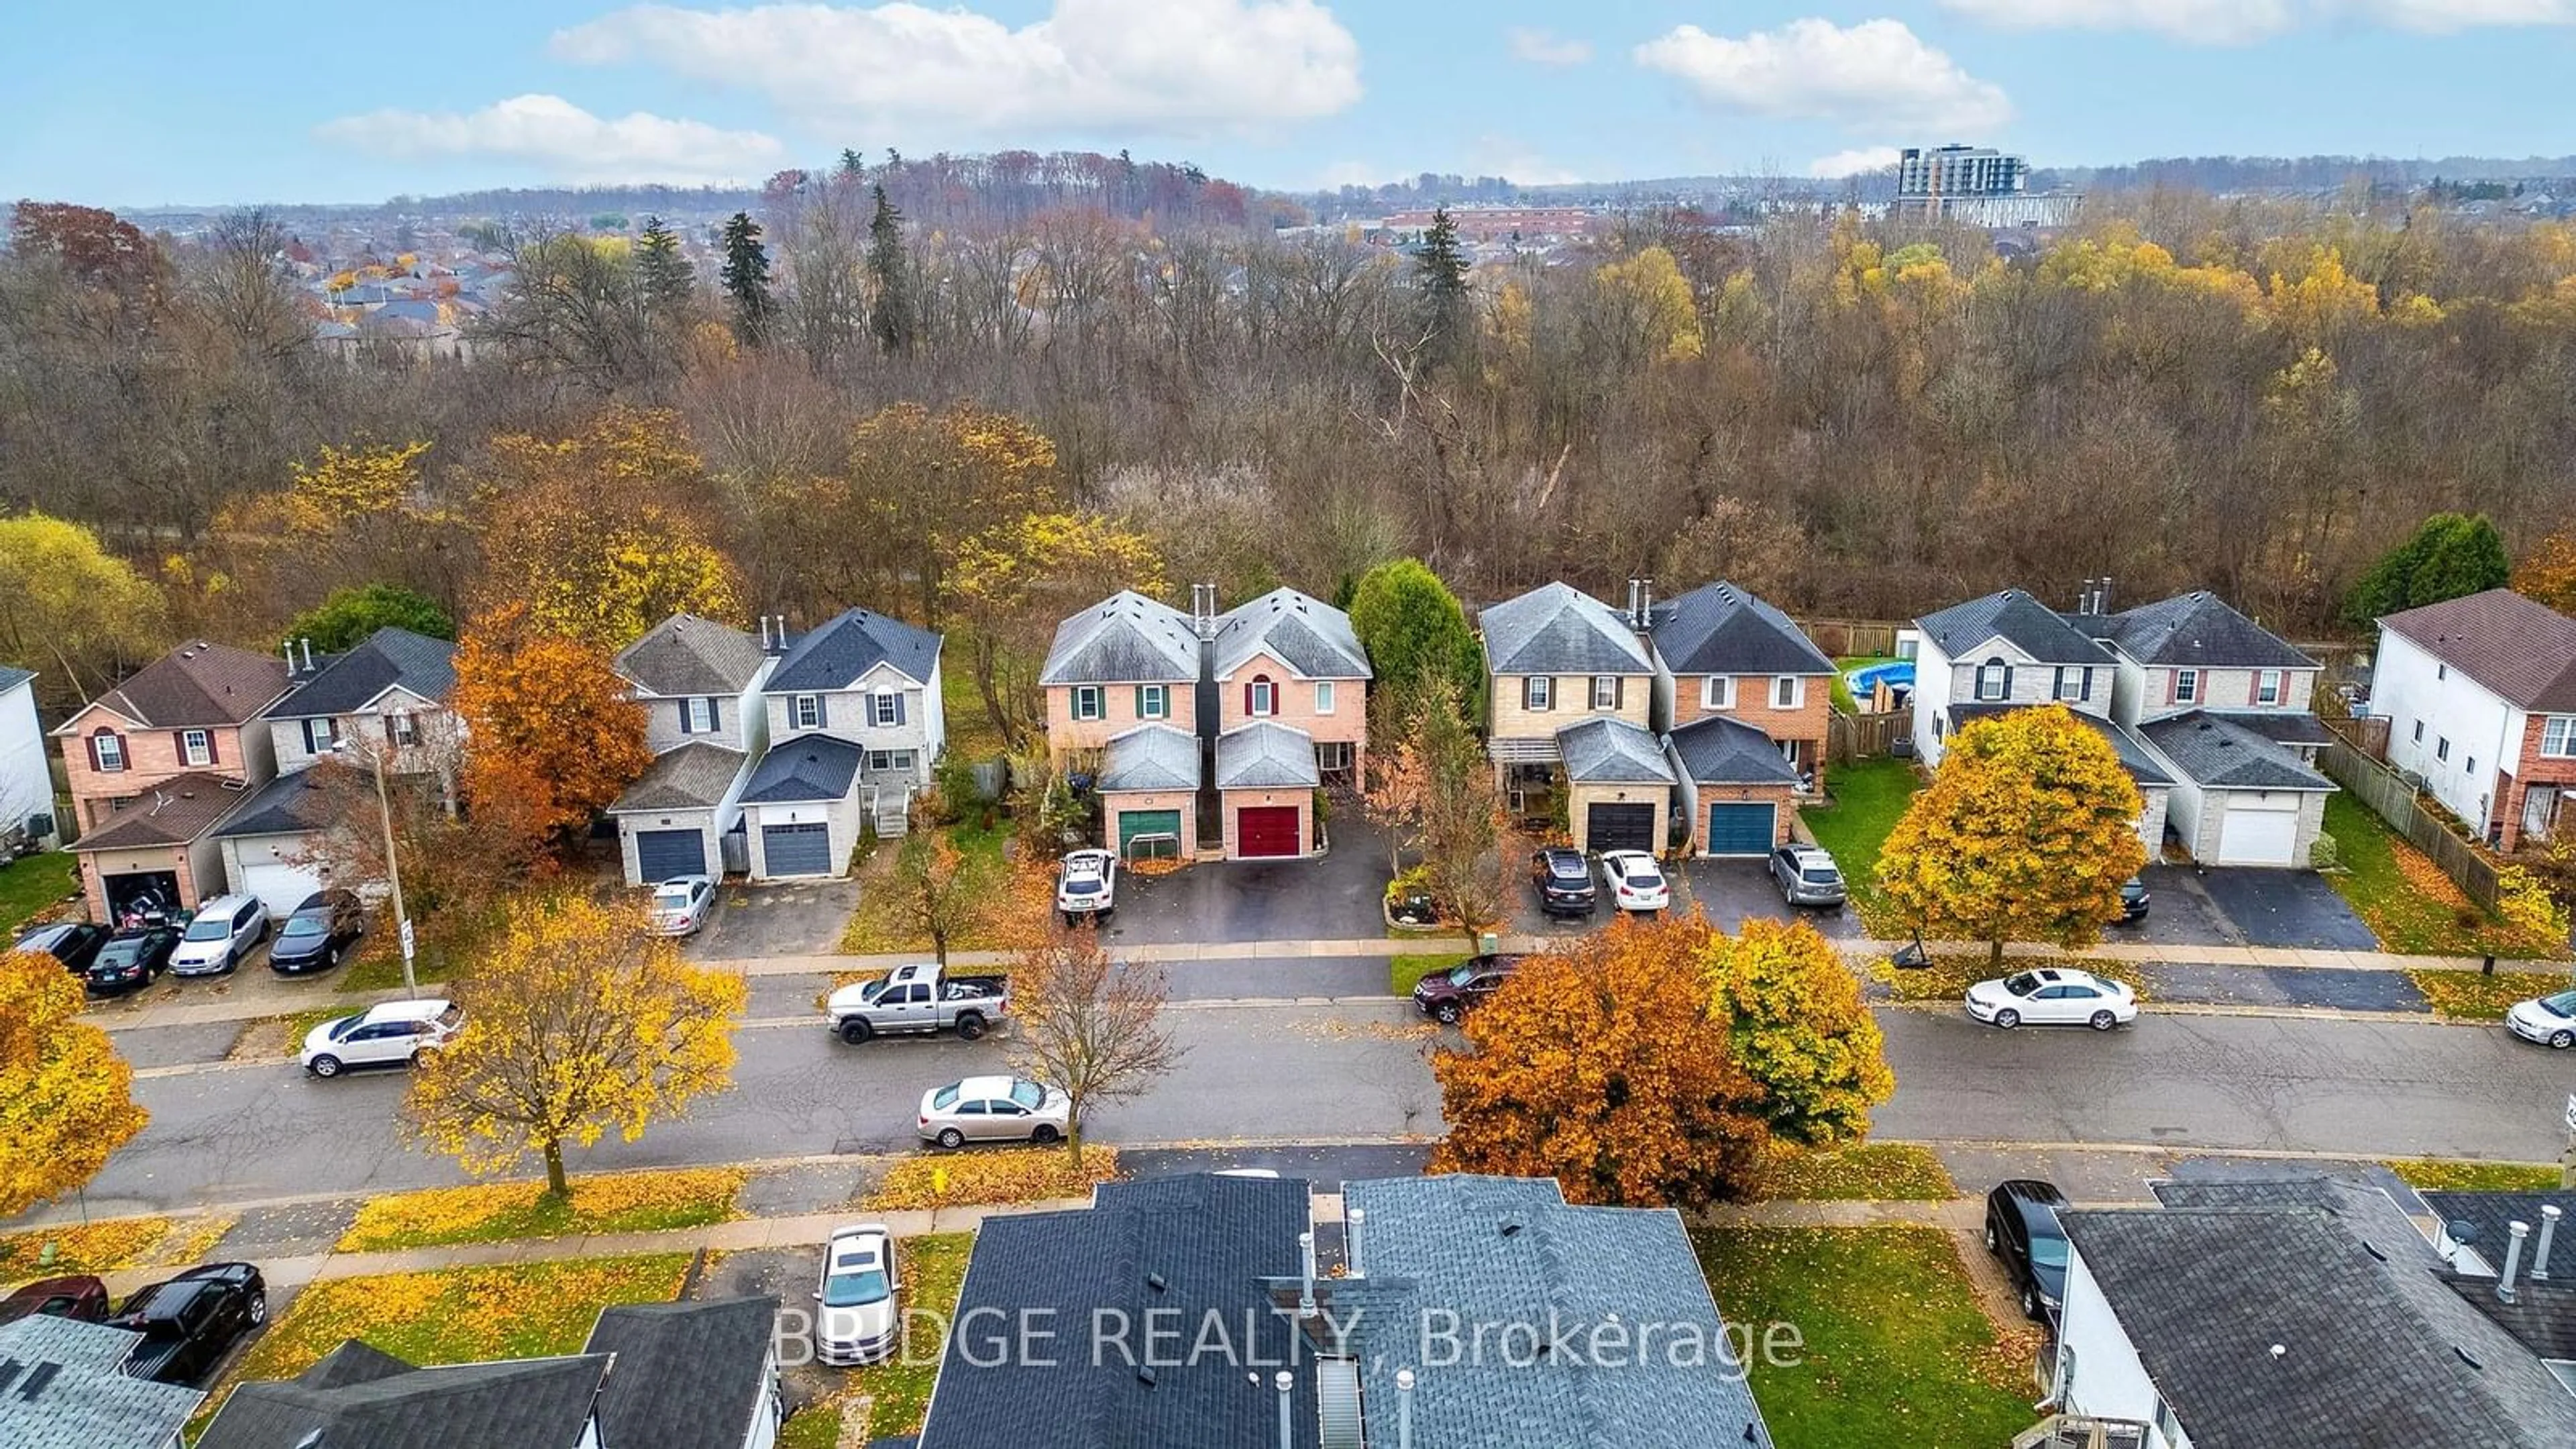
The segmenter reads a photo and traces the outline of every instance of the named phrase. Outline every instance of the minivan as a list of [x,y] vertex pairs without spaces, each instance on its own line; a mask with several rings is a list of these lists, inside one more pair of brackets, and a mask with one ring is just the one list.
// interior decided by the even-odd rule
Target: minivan
[[228,893],[200,904],[171,959],[170,971],[183,977],[232,971],[267,935],[270,921],[265,906],[256,896]]

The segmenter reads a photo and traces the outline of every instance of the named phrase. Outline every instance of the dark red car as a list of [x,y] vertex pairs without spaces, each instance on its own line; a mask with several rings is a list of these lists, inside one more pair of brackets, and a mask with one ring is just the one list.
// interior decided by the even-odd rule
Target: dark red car
[[1443,973],[1423,977],[1413,993],[1413,1001],[1423,1013],[1444,1024],[1454,1024],[1486,996],[1502,986],[1523,958],[1517,955],[1478,955]]
[[71,1275],[40,1280],[26,1284],[0,1300],[0,1324],[40,1314],[89,1322],[102,1322],[107,1316],[110,1302],[102,1279],[89,1275]]

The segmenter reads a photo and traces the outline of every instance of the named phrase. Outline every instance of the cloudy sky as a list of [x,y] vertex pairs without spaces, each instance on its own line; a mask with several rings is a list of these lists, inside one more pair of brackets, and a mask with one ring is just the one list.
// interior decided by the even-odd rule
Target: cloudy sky
[[328,8],[276,0],[24,0],[0,24],[18,60],[0,94],[0,194],[130,205],[268,200],[372,201],[397,193],[550,182],[750,180],[854,146],[867,152],[1122,147],[1260,185],[1298,188],[1435,171],[1508,175],[1525,183],[1732,171],[1827,176],[1878,162],[1900,144],[1968,140],[2024,151],[2044,165],[2184,154],[2563,154],[2576,151],[2576,0],[1853,0],[1853,5],[1658,0],[965,0],[965,4],[603,4],[596,0],[442,0],[439,5]]

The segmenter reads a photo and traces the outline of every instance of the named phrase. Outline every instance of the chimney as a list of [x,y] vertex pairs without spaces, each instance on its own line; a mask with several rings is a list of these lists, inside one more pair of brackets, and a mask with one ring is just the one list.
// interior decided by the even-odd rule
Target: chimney
[[760,646],[764,653],[768,650],[769,642],[769,616],[764,614],[758,618],[760,633]]
[[1315,1236],[1311,1230],[1299,1235],[1302,1273],[1298,1315],[1301,1320],[1314,1320],[1318,1311],[1315,1293],[1316,1263]]
[[1275,1381],[1278,1392],[1279,1449],[1295,1449],[1292,1390],[1295,1382],[1293,1374],[1283,1369],[1276,1374]]
[[1628,581],[1628,602],[1627,607],[1628,621],[1633,629],[1641,627],[1640,601],[1642,580],[1633,575]]
[[2112,578],[2106,575],[2098,580],[2096,612],[2107,614],[2112,593]]
[[1412,1437],[1412,1397],[1417,1377],[1411,1368],[1399,1369],[1395,1380],[1398,1392],[1398,1432],[1397,1449],[1411,1449]]
[[2509,1224],[2510,1241],[2496,1292],[2499,1300],[2509,1304],[2518,1301],[2514,1281],[2520,1261],[2524,1243],[2531,1230],[2526,1222],[2516,1220]]
[[2555,1229],[2562,1215],[2562,1210],[2555,1205],[2544,1205],[2541,1209],[2542,1223],[2535,1249],[2530,1277],[2532,1281],[2540,1282],[2549,1280],[2549,1262]]
[[[1364,1279],[1363,1234],[1365,1214],[1363,1209],[1352,1206],[1347,1215],[1346,1254],[1348,1277]],[[2543,1256],[2546,1251],[2546,1233],[2544,1233]]]
[[1642,596],[1636,626],[1640,633],[1651,629],[1651,613],[1654,600],[1653,593],[1653,581],[1651,577],[1647,577],[1642,580]]
[[304,672],[311,673],[314,667],[309,637],[305,637],[300,640]]
[[296,670],[294,644],[293,640],[287,640],[282,642],[282,650],[284,661],[287,665],[291,676]]
[[1218,589],[1214,583],[1193,584],[1193,625],[1201,641],[1213,639],[1217,631],[1218,601]]

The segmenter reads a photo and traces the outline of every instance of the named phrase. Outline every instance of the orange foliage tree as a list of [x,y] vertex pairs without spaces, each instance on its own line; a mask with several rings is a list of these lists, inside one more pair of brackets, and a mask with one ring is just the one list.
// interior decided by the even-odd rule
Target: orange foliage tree
[[2562,613],[2576,613],[2576,536],[2559,532],[2541,539],[2512,570],[2511,586],[2515,591]]
[[606,647],[536,628],[526,605],[513,601],[469,622],[455,658],[454,707],[466,726],[468,746],[463,778],[466,799],[475,810],[506,814],[539,835],[563,841],[634,782],[651,763],[644,709],[629,699]]

